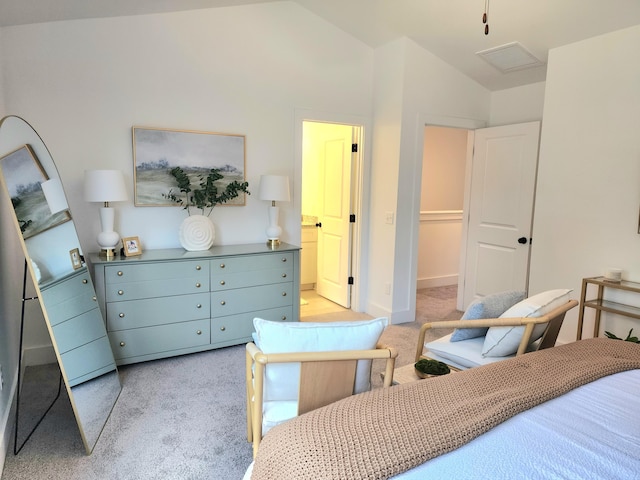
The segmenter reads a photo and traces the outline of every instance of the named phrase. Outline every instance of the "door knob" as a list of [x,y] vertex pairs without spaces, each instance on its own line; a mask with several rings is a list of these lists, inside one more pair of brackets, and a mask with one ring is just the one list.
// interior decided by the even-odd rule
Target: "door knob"
[[518,239],[518,243],[521,244],[527,244],[527,238],[525,237],[521,237]]
[[323,227],[322,226],[322,223],[320,222],[318,223],[316,223],[315,226],[319,228]]

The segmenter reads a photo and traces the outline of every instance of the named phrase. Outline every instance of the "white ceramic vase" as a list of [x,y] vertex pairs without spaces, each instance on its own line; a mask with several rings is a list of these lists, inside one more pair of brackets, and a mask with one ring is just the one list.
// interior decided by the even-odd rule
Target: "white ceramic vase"
[[215,229],[213,223],[208,216],[200,215],[189,215],[182,223],[179,230],[179,241],[183,248],[188,251],[201,251],[208,250],[213,244],[215,237]]

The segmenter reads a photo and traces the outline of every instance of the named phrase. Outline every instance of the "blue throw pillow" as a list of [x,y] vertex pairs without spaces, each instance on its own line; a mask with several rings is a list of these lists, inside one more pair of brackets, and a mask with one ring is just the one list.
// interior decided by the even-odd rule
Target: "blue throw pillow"
[[[461,318],[461,320],[470,320],[492,318],[498,318],[508,309],[525,298],[526,293],[523,291],[506,291],[488,295],[475,300],[470,304]],[[488,328],[467,328],[463,329],[455,329],[451,337],[450,341],[455,342],[483,336],[486,335]]]

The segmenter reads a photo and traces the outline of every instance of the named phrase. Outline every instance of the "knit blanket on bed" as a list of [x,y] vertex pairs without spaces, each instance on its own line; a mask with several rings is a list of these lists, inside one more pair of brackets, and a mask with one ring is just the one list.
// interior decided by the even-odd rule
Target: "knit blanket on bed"
[[457,373],[376,390],[353,396],[303,415],[275,427],[263,438],[253,467],[252,480],[329,479],[344,480],[385,479],[415,467],[437,456],[456,449],[511,417],[521,412],[599,378],[623,371],[640,368],[640,344],[603,338],[580,341]]

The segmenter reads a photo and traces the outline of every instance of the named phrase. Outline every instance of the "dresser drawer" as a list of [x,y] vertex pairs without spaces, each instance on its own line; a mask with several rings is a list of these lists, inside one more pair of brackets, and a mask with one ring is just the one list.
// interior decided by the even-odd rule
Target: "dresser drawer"
[[97,307],[97,305],[92,283],[90,282],[88,271],[84,274],[73,277],[41,291],[42,298],[45,304],[49,320],[51,325],[55,325],[70,318],[74,317]]
[[292,293],[292,283],[284,283],[280,284],[266,285],[211,293],[211,312],[213,317],[223,316],[252,311],[269,309],[291,305]]
[[229,344],[233,341],[240,344],[240,341],[251,341],[252,333],[254,332],[253,321],[255,317],[276,321],[286,321],[292,318],[292,306],[278,308],[265,310],[255,311],[215,318],[211,319],[211,343],[216,344],[220,343]]
[[206,318],[210,318],[210,300],[208,292],[204,293],[179,296],[173,296],[157,298],[107,303],[107,329],[111,331],[145,327],[151,326]]
[[54,336],[58,350],[61,354],[91,342],[106,335],[106,332],[100,310],[95,305],[94,309],[53,326]]
[[61,355],[62,363],[71,386],[76,385],[80,381],[84,381],[95,377],[108,371],[115,369],[115,366],[108,337],[106,335],[87,344],[69,351]]
[[293,254],[289,252],[280,253],[227,257],[211,261],[211,275],[217,277],[222,273],[251,272],[252,275],[257,271],[263,269],[268,269],[281,268],[285,266],[293,269]]
[[209,277],[195,277],[171,279],[164,279],[106,285],[106,301],[111,302],[179,295],[190,294],[209,291]]
[[206,259],[201,261],[179,261],[155,263],[143,264],[119,265],[109,266],[105,267],[105,281],[106,285],[123,283],[165,280],[192,279],[198,279],[202,283],[204,279],[209,277],[209,263]]
[[198,320],[134,329],[109,332],[109,337],[116,360],[151,354],[166,353],[176,350],[206,345],[210,343],[210,319]]
[[276,283],[291,282],[293,278],[291,264],[277,268],[258,270],[249,274],[246,272],[238,272],[234,273],[228,272],[212,275],[211,288],[212,291],[217,291]]

